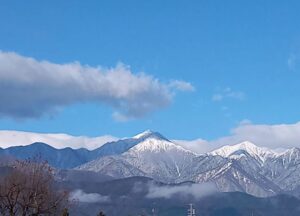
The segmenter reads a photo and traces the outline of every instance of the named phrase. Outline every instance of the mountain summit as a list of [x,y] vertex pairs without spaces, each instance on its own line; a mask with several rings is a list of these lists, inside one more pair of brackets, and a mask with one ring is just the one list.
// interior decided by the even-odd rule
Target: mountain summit
[[233,145],[227,145],[220,148],[211,152],[210,154],[213,155],[219,155],[223,157],[228,158],[237,156],[241,156],[247,154],[261,161],[265,161],[267,157],[275,157],[279,154],[274,151],[270,149],[258,146],[253,143],[248,141],[246,141]]
[[170,141],[157,132],[147,131],[134,137],[133,139],[140,141],[122,154],[108,157],[99,158],[79,167],[82,170],[87,170],[105,173],[114,177],[130,177],[138,174],[146,177],[150,177],[163,182],[171,182],[180,181],[180,177],[184,177],[187,175],[183,175],[186,166],[192,164],[193,157],[194,159],[198,155]]
[[144,140],[148,138],[152,138],[164,140],[169,141],[169,140],[162,135],[160,133],[149,130],[147,130],[143,132],[134,136],[133,139],[135,139]]

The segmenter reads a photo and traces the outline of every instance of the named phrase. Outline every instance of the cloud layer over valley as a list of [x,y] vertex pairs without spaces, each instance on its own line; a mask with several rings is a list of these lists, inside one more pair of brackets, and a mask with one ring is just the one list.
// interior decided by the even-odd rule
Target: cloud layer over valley
[[85,193],[84,191],[80,190],[74,190],[76,191],[72,191],[70,195],[70,199],[73,200],[80,202],[89,203],[98,203],[109,202],[110,200],[109,196],[104,196],[100,194],[96,193]]
[[165,186],[149,185],[149,191],[147,195],[145,196],[148,198],[164,198],[168,199],[174,196],[178,195],[182,197],[188,196],[187,197],[191,196],[197,199],[211,194],[217,192],[217,189],[213,183],[203,183],[201,184],[185,184],[179,185]]

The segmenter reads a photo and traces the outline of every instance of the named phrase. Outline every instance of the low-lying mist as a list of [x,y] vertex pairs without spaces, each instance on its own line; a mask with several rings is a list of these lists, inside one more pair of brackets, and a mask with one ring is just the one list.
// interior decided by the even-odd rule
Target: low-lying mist
[[111,201],[109,196],[104,196],[100,194],[96,193],[86,193],[82,190],[74,190],[76,191],[72,191],[70,195],[70,199],[73,200],[80,202],[87,203],[103,203]]
[[146,196],[146,198],[164,198],[168,199],[178,195],[182,197],[189,197],[191,196],[196,199],[215,193],[217,190],[216,186],[212,183],[204,183],[200,184],[192,184],[172,185],[168,185],[160,186],[152,184],[147,185],[149,186],[148,192]]

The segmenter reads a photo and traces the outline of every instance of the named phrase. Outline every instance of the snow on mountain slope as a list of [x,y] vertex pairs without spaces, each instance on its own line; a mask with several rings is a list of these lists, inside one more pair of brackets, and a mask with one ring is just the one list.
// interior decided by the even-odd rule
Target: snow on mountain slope
[[192,161],[197,155],[169,141],[152,138],[149,138],[130,149],[129,151],[123,154],[127,161],[146,173],[153,178],[162,181],[173,182],[186,176],[185,171],[192,163]]
[[156,134],[151,136],[149,135],[147,135],[147,139],[145,139],[140,143],[129,149],[129,152],[160,152],[173,151],[186,152],[192,154],[196,154],[192,152],[188,150],[187,150],[180,146],[169,141],[169,140],[160,137],[163,137],[161,136],[157,136]]
[[200,173],[197,177],[196,182],[204,182],[211,181],[215,182],[220,191],[226,192],[235,191],[239,191],[248,193],[254,195],[263,197],[273,195],[280,192],[281,190],[279,187],[267,178],[259,173],[251,169],[245,169],[239,162],[234,160],[230,160],[230,161],[221,166],[203,173]]
[[282,190],[286,191],[293,190],[298,187],[300,186],[300,149],[296,148],[291,148],[293,149],[289,149],[284,152],[280,153],[277,157],[272,158],[268,158],[265,163],[260,172],[282,188]]

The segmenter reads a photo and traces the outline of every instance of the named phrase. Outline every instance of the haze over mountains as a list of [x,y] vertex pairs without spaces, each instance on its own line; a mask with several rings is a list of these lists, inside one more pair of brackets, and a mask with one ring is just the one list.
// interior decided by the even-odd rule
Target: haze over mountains
[[259,147],[252,143],[246,141],[242,143],[231,146],[225,146],[211,152],[200,154],[188,150],[166,138],[158,132],[146,131],[131,138],[122,139],[107,143],[100,147],[93,150],[83,149],[74,149],[70,148],[56,149],[44,143],[35,143],[26,146],[12,147],[0,150],[0,155],[12,158],[24,159],[39,155],[53,166],[59,169],[72,169],[78,172],[86,172],[95,173],[117,179],[139,176],[151,178],[156,181],[168,184],[178,184],[184,182],[207,183],[211,183],[220,191],[225,192],[238,191],[261,197],[270,196],[283,193],[298,193],[300,186],[299,177],[300,179],[300,149],[294,148],[279,152],[270,149]]

